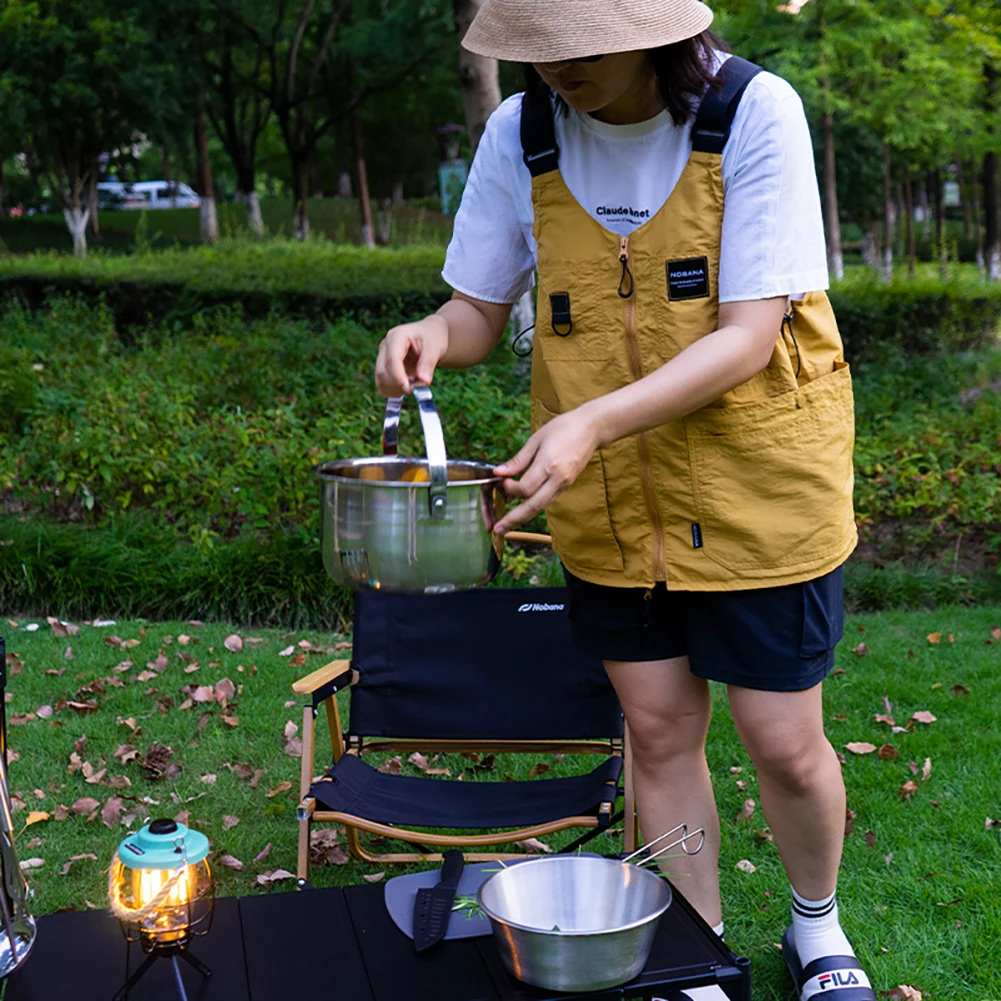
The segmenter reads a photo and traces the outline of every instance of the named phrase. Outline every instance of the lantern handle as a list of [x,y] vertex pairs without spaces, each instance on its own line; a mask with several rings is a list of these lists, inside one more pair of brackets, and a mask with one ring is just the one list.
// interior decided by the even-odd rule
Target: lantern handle
[[175,844],[182,850],[182,860],[180,865],[149,903],[137,909],[130,908],[122,899],[119,889],[121,872],[125,867],[116,854],[109,870],[109,908],[117,919],[129,922],[139,922],[158,908],[168,897],[170,893],[184,876],[188,862],[183,839],[176,839]]

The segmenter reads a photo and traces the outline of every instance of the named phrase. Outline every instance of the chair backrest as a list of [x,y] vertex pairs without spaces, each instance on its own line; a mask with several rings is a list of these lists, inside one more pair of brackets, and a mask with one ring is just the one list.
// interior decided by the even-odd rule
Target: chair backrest
[[352,689],[348,732],[353,736],[471,740],[564,740],[622,737],[622,711],[600,660],[582,655],[569,639],[568,594],[563,588],[506,589],[485,588],[444,595],[358,593],[355,600],[353,660],[361,679]]

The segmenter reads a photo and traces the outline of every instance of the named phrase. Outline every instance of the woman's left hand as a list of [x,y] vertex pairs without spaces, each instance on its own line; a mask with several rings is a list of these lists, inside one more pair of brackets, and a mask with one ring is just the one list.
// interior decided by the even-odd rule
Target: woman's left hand
[[598,444],[596,428],[583,407],[554,418],[532,435],[521,450],[509,461],[495,468],[494,473],[504,478],[503,485],[507,497],[523,497],[523,502],[505,515],[492,530],[499,536],[528,521],[544,509],[552,500],[573,483],[589,460]]

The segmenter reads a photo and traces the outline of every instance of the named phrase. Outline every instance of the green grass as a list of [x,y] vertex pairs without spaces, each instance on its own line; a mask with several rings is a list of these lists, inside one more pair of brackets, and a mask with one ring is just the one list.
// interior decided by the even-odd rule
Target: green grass
[[[21,628],[6,628],[8,652],[18,654],[25,667],[10,679],[8,713],[28,713],[73,696],[82,685],[109,674],[125,682],[97,696],[98,710],[81,716],[67,708],[10,728],[10,744],[20,757],[11,767],[11,786],[26,805],[15,814],[19,857],[46,860],[30,876],[38,915],[66,907],[104,906],[105,867],[125,829],[79,816],[24,825],[29,809],[49,812],[89,795],[104,802],[115,790],[66,771],[75,741],[86,734],[85,758],[97,767],[103,757],[110,776],[125,774],[133,783],[123,794],[127,810],[150,796],[149,814],[171,816],[184,809],[213,842],[213,858],[229,853],[245,863],[241,873],[216,865],[220,895],[259,893],[253,879],[265,870],[295,869],[295,802],[299,760],[284,754],[282,732],[287,721],[300,722],[301,707],[288,705],[291,680],[325,661],[317,654],[296,669],[278,651],[305,638],[327,646],[342,638],[331,634],[239,631],[265,640],[236,654],[223,649],[231,626],[128,622],[105,628],[82,627],[76,636],[57,638],[42,618],[37,632]],[[983,1001],[1001,996],[1001,971],[994,955],[1001,936],[1001,904],[996,889],[1001,849],[998,829],[985,830],[984,817],[1001,817],[1001,740],[995,719],[1001,699],[1001,642],[986,642],[1001,619],[1001,607],[874,615],[851,620],[838,654],[838,673],[827,684],[825,708],[830,738],[839,750],[849,741],[890,742],[902,752],[898,762],[848,754],[845,769],[855,830],[846,840],[840,895],[844,925],[879,991],[910,983],[935,998]],[[719,690],[708,754],[723,823],[721,874],[728,942],[753,959],[755,1001],[791,996],[776,945],[789,916],[786,883],[773,845],[754,836],[764,820],[740,827],[732,822],[747,795],[758,799],[754,772],[735,734]],[[184,684],[213,685],[226,676],[242,688],[235,698],[236,728],[224,724],[217,706],[198,730],[204,708],[180,709]],[[133,762],[121,767],[113,751],[127,741],[145,752],[153,742],[169,744],[183,771],[174,781],[148,781]],[[932,711],[938,721],[893,736],[871,716],[883,712],[886,695],[900,724],[918,710]],[[321,886],[360,882],[374,867],[351,863],[314,869],[314,883]],[[572,762],[534,756],[521,762],[498,758],[495,776],[523,777],[536,759],[552,765],[551,776],[572,767]],[[900,801],[898,788],[913,777],[906,762],[922,763],[932,761],[932,772],[912,800]],[[255,790],[225,766],[239,763],[266,770]],[[163,650],[170,665],[152,681],[139,682],[137,676]],[[136,648],[123,651],[104,645],[109,635],[142,639]],[[191,653],[200,670],[185,675],[178,652]],[[99,859],[74,862],[67,876],[60,871],[70,856],[89,853]],[[120,675],[110,670],[128,656],[136,665]],[[165,713],[156,708],[156,693],[176,702]],[[117,720],[131,717],[142,730],[138,737]],[[741,767],[746,790],[738,789],[730,768]],[[735,868],[742,858],[758,867],[750,875]],[[266,792],[287,781],[293,788],[269,798]],[[225,831],[223,815],[239,816],[240,824]],[[618,850],[614,838],[604,837],[599,850]],[[459,759],[448,762],[454,774],[470,762]],[[251,860],[270,843],[270,854],[258,864]],[[868,650],[863,657],[851,652],[861,640]],[[194,638],[183,648],[176,640],[182,632]],[[943,634],[938,646],[925,638],[935,631]],[[970,695],[954,694],[954,685],[966,686]],[[877,838],[873,847],[866,846],[867,829]]]

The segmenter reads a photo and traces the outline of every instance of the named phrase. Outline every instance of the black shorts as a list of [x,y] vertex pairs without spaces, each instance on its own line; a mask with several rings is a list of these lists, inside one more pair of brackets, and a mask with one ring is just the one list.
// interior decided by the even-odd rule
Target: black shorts
[[670,590],[661,582],[653,588],[620,588],[584,582],[563,568],[570,594],[570,620],[574,643],[584,651],[605,660],[628,662],[652,661],[688,656],[692,673],[705,679],[766,691],[808,690],[824,679],[834,663],[834,648],[843,634],[843,575],[840,567],[825,575],[804,583],[748,590],[703,592]]

